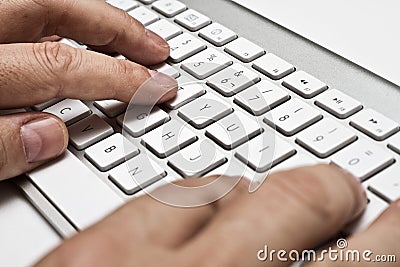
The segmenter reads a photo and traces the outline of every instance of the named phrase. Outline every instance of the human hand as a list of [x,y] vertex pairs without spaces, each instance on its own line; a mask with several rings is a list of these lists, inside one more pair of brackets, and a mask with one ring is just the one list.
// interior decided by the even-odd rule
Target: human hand
[[[325,242],[336,235],[344,226],[359,216],[367,204],[366,194],[359,181],[347,173],[334,166],[320,165],[270,175],[263,185],[255,193],[249,194],[245,183],[239,183],[228,195],[216,202],[197,208],[176,208],[158,202],[148,196],[141,197],[129,203],[99,223],[68,240],[37,264],[38,267],[57,266],[94,266],[98,267],[120,266],[162,266],[166,267],[179,266],[216,266],[221,267],[250,266],[289,266],[291,262],[268,261],[259,262],[256,253],[267,245],[270,249],[290,251],[295,250],[300,251],[313,248]],[[348,239],[349,249],[370,249],[376,253],[395,254],[400,251],[398,224],[400,217],[400,205],[397,201],[381,217],[366,230]],[[192,187],[207,184],[216,177],[199,179],[190,179],[178,182],[181,186]],[[311,266],[367,266],[366,262],[356,263],[339,262],[319,262]],[[394,262],[381,266],[395,266]],[[168,188],[158,189],[168,192]],[[223,177],[228,180],[233,178]]]
[[[141,24],[126,13],[109,5],[101,0],[19,0],[15,1],[0,1],[0,74],[0,109],[7,109],[25,107],[45,102],[53,98],[69,98],[85,100],[117,99],[128,103],[135,92],[146,81],[152,77],[146,88],[148,96],[161,97],[160,102],[173,98],[177,91],[177,82],[163,74],[151,71],[138,64],[151,65],[164,61],[169,55],[169,45],[160,37],[144,28]],[[28,171],[61,154],[67,148],[68,134],[65,124],[53,115],[35,112],[0,117],[0,180],[16,176]],[[98,51],[118,53],[139,64],[130,61],[120,60],[95,52],[79,50],[56,42],[37,42],[50,35],[56,35],[73,39],[84,43]],[[145,97],[142,103],[154,103],[152,97]]]

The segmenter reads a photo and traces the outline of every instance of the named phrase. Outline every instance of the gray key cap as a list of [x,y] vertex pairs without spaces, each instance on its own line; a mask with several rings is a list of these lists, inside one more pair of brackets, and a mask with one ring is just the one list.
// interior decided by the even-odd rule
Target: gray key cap
[[73,146],[79,150],[84,149],[105,138],[113,134],[114,131],[113,128],[97,115],[92,115],[88,117],[73,125],[68,128],[70,140]]
[[41,111],[61,101],[63,99],[59,98],[54,98],[56,99],[53,99],[44,103],[38,104],[33,106],[32,108],[37,111]]
[[236,63],[231,66],[220,72],[214,75],[209,78],[207,84],[214,89],[220,93],[225,96],[232,96],[237,93],[257,83],[260,79],[258,74],[246,68],[240,64]]
[[126,194],[130,195],[134,194],[156,182],[166,176],[166,172],[156,163],[152,160],[145,154],[141,154],[136,157],[117,167],[110,171],[109,179],[113,182]]
[[170,117],[166,112],[157,107],[155,107],[149,112],[150,107],[144,106],[137,106],[132,109],[127,111],[127,113],[122,115],[117,118],[118,123],[122,126],[123,124],[124,129],[130,134],[135,137],[139,137],[148,132],[154,129],[168,121]]
[[168,164],[180,174],[184,177],[200,177],[225,163],[226,159],[222,153],[218,151],[214,145],[208,141],[204,141],[202,142],[198,142],[182,150],[178,153],[170,157]]
[[261,82],[251,87],[235,96],[234,102],[250,113],[254,115],[259,116],[263,114],[281,104],[286,101],[290,98],[289,94],[283,89],[272,83],[265,80],[262,80]]
[[85,150],[85,156],[98,168],[102,171],[107,171],[120,164],[126,160],[131,158],[139,154],[138,148],[130,142],[124,137],[118,133],[113,135],[91,147]]
[[55,115],[61,119],[67,126],[71,125],[76,122],[88,116],[92,113],[90,109],[84,104],[81,101],[77,100],[66,99],[44,110],[44,112],[46,112]]
[[126,108],[127,108],[127,104],[120,101],[114,100],[105,100],[101,101],[98,101],[94,102],[94,104],[100,111],[106,115],[111,118],[113,118],[125,112]]
[[68,150],[60,157],[48,164],[29,173],[28,176],[33,182],[69,221],[80,230],[83,230],[102,219],[109,214],[124,204],[123,200],[107,185],[76,157]]
[[188,72],[190,74],[198,79],[204,79],[216,73],[225,68],[234,62],[227,56],[223,54],[212,48],[209,48],[186,60],[182,63],[181,68]]
[[387,169],[370,179],[372,180],[367,181],[370,190],[384,199],[389,202],[395,201],[400,198],[400,164],[396,163]]
[[246,142],[255,136],[261,133],[261,127],[257,121],[242,113],[238,111],[220,120],[219,122],[212,125],[207,128],[206,135],[208,136],[225,149],[229,150],[233,149]]
[[202,129],[226,116],[233,111],[231,107],[217,97],[211,94],[206,94],[206,95],[186,105],[179,110],[178,115],[193,126],[198,129]]
[[182,124],[175,120],[173,120],[156,129],[143,136],[142,141],[145,146],[159,157],[164,158],[169,156],[189,145],[196,141],[197,137],[192,131]]

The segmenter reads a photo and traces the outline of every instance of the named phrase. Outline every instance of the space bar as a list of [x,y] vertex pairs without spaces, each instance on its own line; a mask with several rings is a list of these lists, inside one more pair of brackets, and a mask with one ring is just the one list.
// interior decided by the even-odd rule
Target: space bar
[[123,200],[114,192],[108,186],[77,158],[71,152],[67,151],[62,157],[46,165],[27,174],[32,181],[55,206],[78,230],[82,230],[97,222],[123,204]]

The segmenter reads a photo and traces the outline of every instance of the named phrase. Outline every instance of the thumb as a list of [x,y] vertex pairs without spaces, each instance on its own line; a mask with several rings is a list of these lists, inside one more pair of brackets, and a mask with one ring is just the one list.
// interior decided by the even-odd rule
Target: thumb
[[37,167],[48,160],[58,156],[64,152],[68,143],[68,132],[64,123],[54,116],[44,113],[31,112],[25,113],[9,115],[0,117],[0,180],[17,176]]

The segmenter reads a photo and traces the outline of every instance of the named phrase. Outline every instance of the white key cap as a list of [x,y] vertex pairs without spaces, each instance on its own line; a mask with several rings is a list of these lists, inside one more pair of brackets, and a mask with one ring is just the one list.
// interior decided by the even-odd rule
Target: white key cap
[[198,12],[194,10],[190,9],[186,11],[177,16],[175,20],[177,23],[191,31],[197,31],[211,23],[211,19]]
[[372,222],[376,220],[379,216],[389,205],[384,201],[379,198],[372,193],[368,191],[367,192],[367,197],[369,201],[367,207],[361,217],[356,220],[355,222],[348,225],[344,231],[345,233],[350,234],[357,233],[362,231],[366,229]]
[[138,148],[130,142],[124,137],[118,133],[113,135],[91,147],[85,150],[85,156],[98,168],[102,171],[107,171],[140,153],[139,152]]
[[109,117],[112,118],[117,116],[125,112],[127,107],[127,104],[120,101],[114,100],[104,100],[102,101],[98,101],[94,102],[94,104],[98,109]]
[[255,136],[261,133],[262,129],[258,122],[252,118],[238,111],[220,120],[219,122],[212,125],[207,128],[206,135],[212,139],[226,150],[230,150],[235,148],[246,142]]
[[113,134],[114,132],[113,128],[97,115],[92,115],[88,117],[73,125],[68,128],[70,140],[73,146],[79,150],[84,149],[105,138]]
[[250,113],[257,116],[261,115],[281,104],[290,98],[289,94],[285,90],[270,82],[265,80],[263,80],[255,85],[240,93],[235,97],[234,102],[246,110]]
[[126,11],[130,10],[139,6],[138,2],[133,0],[107,0],[106,2],[112,5],[113,6],[123,10]]
[[258,172],[266,172],[272,167],[284,161],[295,154],[296,150],[288,143],[282,139],[276,136],[272,130],[269,130],[261,135],[256,137],[246,144],[238,148],[235,156],[244,163],[250,166],[254,170]]
[[158,15],[152,11],[145,7],[142,6],[128,12],[128,14],[146,26],[152,23],[153,23],[159,19]]
[[225,47],[225,51],[233,56],[246,63],[250,62],[261,56],[265,54],[265,50],[259,46],[242,37],[239,37],[239,38],[230,43]]
[[326,158],[354,141],[357,139],[357,136],[350,130],[341,124],[330,118],[326,118],[312,126],[300,133],[297,137],[296,141],[300,144],[305,147],[313,153],[322,158]]
[[87,48],[88,47],[75,41],[70,39],[64,38],[63,38],[57,42],[59,42],[59,43],[67,45],[72,47],[75,48],[86,50]]
[[91,114],[91,110],[84,104],[81,101],[77,100],[66,99],[44,110],[44,112],[46,112],[57,116],[68,126],[90,115]]
[[191,144],[197,140],[197,136],[186,126],[180,123],[176,120],[173,120],[160,127],[148,133],[142,137],[142,141],[145,146],[156,155],[161,158],[165,158],[177,152],[187,146]]
[[117,119],[118,123],[122,126],[123,124],[124,129],[130,134],[135,137],[139,137],[146,133],[167,122],[170,118],[168,114],[164,111],[157,107],[155,107],[149,112],[150,107],[142,106],[136,106],[134,109],[128,110],[127,114],[120,115]]
[[55,98],[55,99],[50,100],[44,103],[38,104],[33,106],[32,108],[37,111],[41,111],[61,101],[63,99],[59,98]]
[[167,75],[175,79],[179,77],[180,75],[180,73],[175,68],[170,65],[166,63],[162,63],[158,65],[152,67],[153,70],[157,70],[159,72]]
[[204,128],[226,116],[232,112],[232,107],[228,105],[224,102],[219,99],[215,96],[209,93],[202,97],[186,105],[179,110],[178,115],[193,126],[198,129]]
[[270,125],[275,125],[278,130],[285,135],[290,136],[295,134],[311,125],[322,118],[322,116],[319,111],[315,109],[306,103],[297,99],[292,99],[285,103],[270,111],[271,116],[266,116],[265,121]]
[[260,79],[258,74],[248,69],[239,63],[236,63],[231,66],[210,77],[208,80],[207,84],[214,89],[220,93],[225,96],[232,96],[237,93],[257,83]]
[[170,60],[175,63],[176,63],[180,62],[193,55],[205,49],[206,45],[198,39],[192,36],[192,35],[188,33],[184,33],[168,41],[170,48]]
[[400,199],[400,164],[396,163],[385,170],[381,172],[372,178],[367,182],[370,190],[387,201],[390,202],[397,201],[395,200]]
[[182,63],[181,68],[188,72],[190,74],[198,79],[205,79],[232,64],[233,62],[229,57],[223,54],[212,48],[209,48],[186,60]]
[[341,119],[345,119],[362,109],[363,107],[360,102],[339,91],[335,89],[333,89],[323,93],[316,98],[315,104],[320,107],[332,114]]
[[301,167],[309,166],[313,166],[319,163],[318,162],[318,161],[304,153],[297,153],[297,154],[291,157],[283,162],[272,168],[271,173],[276,172],[289,170]]
[[278,80],[282,78],[295,71],[295,67],[291,64],[271,53],[269,53],[264,56],[258,59],[254,62],[253,67],[254,68],[270,78],[274,80]]
[[366,109],[353,116],[350,124],[357,129],[361,131],[375,140],[382,141],[386,139],[390,136],[399,131],[399,126],[397,123],[372,109]]
[[218,151],[214,144],[207,141],[198,142],[182,150],[174,155],[170,157],[168,164],[183,177],[200,177],[225,163],[226,159],[222,153]]
[[102,219],[119,207],[123,205],[123,200],[107,185],[77,158],[71,152],[67,151],[61,157],[50,163],[27,174],[33,182],[57,208],[66,217],[72,222],[72,224],[80,230],[83,230]]
[[311,98],[319,94],[327,89],[328,87],[326,84],[307,73],[303,71],[297,71],[287,77],[283,80],[283,85],[301,96],[305,98]]
[[389,148],[396,152],[400,154],[400,134],[396,134],[396,135],[392,137],[389,141]]
[[371,142],[368,142],[364,140],[360,140],[355,143],[344,149],[335,154],[332,158],[332,162],[336,165],[348,171],[363,181],[367,179],[376,173],[384,169],[393,163],[394,159],[391,154]]
[[142,1],[142,3],[147,5],[152,3],[156,1],[157,0],[140,0],[141,3]]
[[173,17],[187,9],[186,8],[186,5],[179,1],[175,0],[159,0],[154,3],[152,7],[154,9],[162,14],[167,17]]
[[182,33],[182,31],[179,27],[164,19],[161,19],[147,26],[147,28],[157,34],[161,37],[166,40],[169,40],[177,36]]
[[126,194],[131,195],[154,183],[162,178],[166,176],[166,172],[156,163],[152,160],[145,154],[140,154],[140,155],[124,163],[110,171],[109,179],[113,182]]
[[170,109],[177,109],[206,93],[206,91],[203,84],[195,83],[194,83],[189,79],[183,76],[177,80],[179,85],[178,90],[176,97],[169,101],[164,104]]
[[205,39],[210,42],[216,46],[222,46],[228,43],[237,38],[237,35],[231,30],[225,27],[218,23],[212,23],[212,24],[206,27],[199,32],[199,36]]

